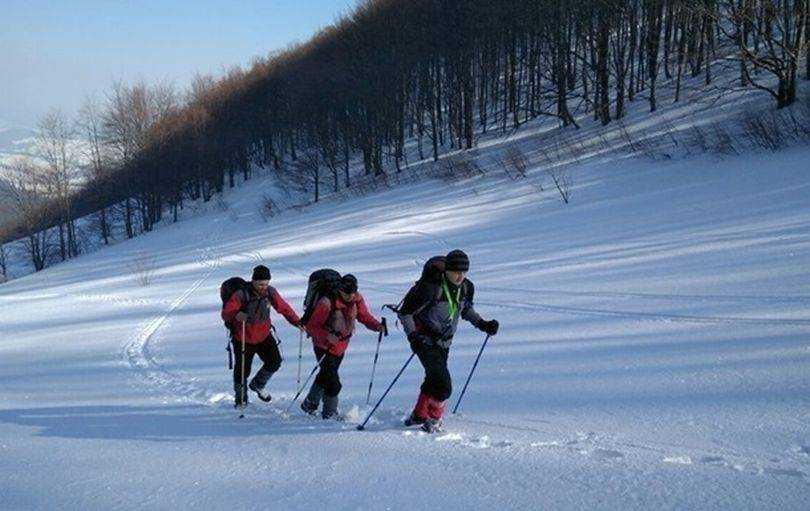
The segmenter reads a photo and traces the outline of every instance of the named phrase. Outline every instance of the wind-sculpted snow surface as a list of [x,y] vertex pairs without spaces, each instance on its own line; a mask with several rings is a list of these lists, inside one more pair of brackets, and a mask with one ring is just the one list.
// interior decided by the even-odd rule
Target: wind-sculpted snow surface
[[[805,170],[808,150],[794,150],[764,157],[658,163],[609,160],[577,167],[571,205],[495,173],[451,184],[431,182],[381,191],[344,204],[333,202],[280,214],[265,224],[257,213],[262,189],[246,187],[228,197],[238,217],[218,212],[185,221],[0,287],[0,509],[159,509],[185,507],[208,509],[711,509],[805,509],[810,485],[810,189]],[[365,401],[377,335],[359,328],[342,366],[341,421],[323,421],[286,408],[295,391],[299,333],[274,313],[285,363],[268,384],[274,399],[268,406],[254,398],[241,421],[234,414],[218,291],[219,284],[232,275],[246,276],[259,261],[271,267],[273,286],[300,311],[308,273],[323,266],[354,273],[376,316],[383,304],[399,302],[429,256],[462,247],[471,257],[478,312],[501,321],[501,332],[489,342],[457,415],[447,416],[444,432],[430,435],[400,426],[417,396],[422,369],[413,362],[362,433],[354,430],[372,408]],[[372,401],[379,396],[408,357],[408,344],[387,311],[392,330],[382,345]],[[450,367],[455,385],[451,408],[485,337],[464,323],[451,349]],[[142,287],[126,263],[136,254],[146,252],[156,261],[151,284]],[[304,359],[304,374],[315,364],[309,348]]]

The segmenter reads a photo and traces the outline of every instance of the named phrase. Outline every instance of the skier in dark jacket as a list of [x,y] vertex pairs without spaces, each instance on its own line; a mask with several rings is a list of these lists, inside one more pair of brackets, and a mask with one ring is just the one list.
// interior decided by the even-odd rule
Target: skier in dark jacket
[[268,402],[272,399],[265,387],[269,379],[280,367],[282,359],[271,330],[270,305],[292,325],[300,329],[300,319],[294,310],[269,283],[271,277],[269,269],[264,265],[254,267],[251,284],[246,288],[236,291],[224,305],[221,315],[226,324],[232,325],[232,341],[235,353],[241,353],[241,343],[245,342],[245,365],[244,369],[245,381],[242,381],[242,357],[237,355],[233,371],[233,376],[236,407],[248,402],[245,384],[250,373],[254,355],[258,355],[264,364],[250,382],[248,387],[255,392],[261,400]]
[[452,386],[451,378],[447,365],[450,346],[460,318],[464,319],[480,330],[490,335],[497,334],[499,325],[496,320],[484,321],[473,307],[474,291],[473,283],[465,278],[469,268],[469,258],[462,250],[453,250],[441,261],[437,262],[432,272],[424,276],[406,296],[398,314],[412,349],[425,369],[425,378],[421,386],[421,391],[414,410],[405,422],[406,426],[419,425],[427,432],[434,432],[440,427],[447,400],[451,396]]
[[326,419],[336,416],[338,409],[338,395],[342,387],[338,372],[342,360],[358,321],[374,332],[384,332],[384,325],[369,312],[363,297],[358,291],[357,279],[351,274],[342,276],[337,290],[332,297],[324,296],[318,301],[306,326],[306,330],[312,338],[316,360],[322,360],[318,374],[301,406],[306,413],[315,414],[323,399],[322,417]]

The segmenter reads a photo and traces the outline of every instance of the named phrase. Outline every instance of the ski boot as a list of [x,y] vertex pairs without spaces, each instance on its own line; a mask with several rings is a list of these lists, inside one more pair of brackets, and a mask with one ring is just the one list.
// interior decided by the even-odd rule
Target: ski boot
[[300,405],[302,410],[309,415],[316,415],[320,402],[323,397],[323,388],[315,382],[310,389],[307,396]]
[[242,385],[236,384],[234,386],[234,408],[242,408],[248,405],[248,396],[245,388]]
[[250,390],[254,391],[260,399],[264,402],[271,402],[272,398],[271,394],[263,387],[258,387],[255,379],[250,382],[248,386]]
[[338,419],[338,405],[339,401],[338,396],[324,396],[323,400],[322,419]]
[[418,425],[422,425],[426,422],[425,418],[419,416],[412,412],[409,417],[404,420],[404,425],[407,427]]
[[442,431],[442,423],[441,419],[436,419],[430,418],[425,420],[421,427],[422,431],[430,434]]
[[270,391],[265,390],[267,383],[273,373],[268,370],[263,366],[256,374],[249,384],[249,389],[255,392],[262,401],[267,402],[271,401],[272,397],[269,392]]
[[432,402],[432,398],[423,392],[420,392],[417,402],[414,409],[408,418],[404,422],[405,426],[422,425],[425,423],[430,414],[430,405]]

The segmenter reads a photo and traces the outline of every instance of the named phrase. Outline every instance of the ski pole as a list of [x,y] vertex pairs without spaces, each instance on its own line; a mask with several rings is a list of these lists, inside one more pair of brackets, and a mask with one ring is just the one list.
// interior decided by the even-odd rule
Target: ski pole
[[296,386],[300,385],[301,377],[302,360],[303,344],[303,330],[299,330],[299,343],[298,364],[297,377],[296,382]]
[[242,332],[241,355],[241,370],[240,393],[240,418],[244,418],[244,410],[246,407],[246,398],[247,394],[245,368],[245,358],[246,326],[246,322],[242,321]]
[[231,346],[232,336],[231,334],[228,334],[226,342],[226,351],[228,354],[228,368],[229,370],[233,370],[233,357],[232,350]]
[[485,339],[480,349],[473,366],[470,372],[460,395],[457,402],[454,407],[452,413],[455,414],[464,395],[475,370],[483,352],[486,345],[490,337],[489,333]]
[[317,362],[315,366],[311,371],[309,375],[303,385],[301,385],[293,399],[285,410],[285,414],[289,412],[293,405],[297,400],[300,395],[309,382],[312,377],[321,365],[322,361],[326,358],[327,354],[325,353]]
[[376,410],[385,398],[391,389],[402,374],[410,363],[416,353],[412,353],[408,359],[394,379],[376,404],[363,422],[355,428],[360,431],[364,430],[366,424],[370,419]]
[[277,331],[274,325],[271,325],[271,334],[273,339],[277,346],[279,346],[282,344],[282,340],[280,336],[277,333]]
[[384,331],[386,334],[387,332],[386,318],[383,316],[382,321],[383,330],[379,332],[377,344],[373,361],[373,364],[370,382],[367,395],[366,405],[369,404],[373,383],[376,367],[378,360],[380,346]]

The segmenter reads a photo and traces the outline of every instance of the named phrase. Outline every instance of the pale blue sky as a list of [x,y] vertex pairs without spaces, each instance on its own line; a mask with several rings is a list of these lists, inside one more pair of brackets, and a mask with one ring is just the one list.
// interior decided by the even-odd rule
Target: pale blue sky
[[171,81],[183,89],[196,71],[219,74],[222,69],[236,64],[246,66],[252,58],[286,46],[293,41],[304,41],[320,28],[332,23],[338,15],[350,11],[356,0],[241,0],[221,1],[209,0],[179,1],[79,1],[0,0],[0,123],[30,126],[51,107],[59,107],[69,114],[77,110],[86,95],[94,93],[101,96],[117,78],[129,82],[142,78],[148,82]]

